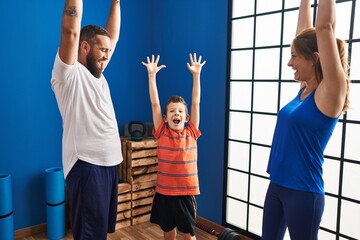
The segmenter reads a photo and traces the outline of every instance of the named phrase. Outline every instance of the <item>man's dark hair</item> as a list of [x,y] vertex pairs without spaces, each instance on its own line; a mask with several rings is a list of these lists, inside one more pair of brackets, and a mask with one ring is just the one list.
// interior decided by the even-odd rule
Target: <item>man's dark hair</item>
[[82,28],[80,34],[80,43],[84,41],[85,41],[92,45],[96,43],[96,37],[97,35],[101,35],[110,37],[110,35],[106,29],[100,26],[96,25],[87,25]]

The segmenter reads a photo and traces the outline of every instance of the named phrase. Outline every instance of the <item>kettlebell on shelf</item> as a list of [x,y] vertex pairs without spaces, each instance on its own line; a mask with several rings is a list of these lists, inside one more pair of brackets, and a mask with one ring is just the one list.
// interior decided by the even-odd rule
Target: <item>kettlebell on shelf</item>
[[145,138],[146,130],[146,126],[143,122],[139,121],[130,121],[128,125],[128,131],[130,135],[132,141],[140,141],[144,139]]

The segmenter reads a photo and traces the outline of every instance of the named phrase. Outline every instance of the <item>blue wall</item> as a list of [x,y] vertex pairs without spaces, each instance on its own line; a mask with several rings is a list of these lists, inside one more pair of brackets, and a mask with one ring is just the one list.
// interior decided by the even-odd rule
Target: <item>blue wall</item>
[[[225,114],[227,1],[189,0],[132,0],[122,2],[122,24],[120,40],[112,60],[105,72],[109,83],[121,134],[124,133],[123,125],[132,120],[151,121],[151,111],[148,93],[147,70],[140,64],[146,56],[154,53],[161,55],[161,63],[168,66],[158,74],[158,83],[160,99],[163,104],[172,93],[182,95],[189,103],[191,98],[191,76],[186,67],[189,52],[196,52],[208,61],[202,71],[201,128],[203,134],[199,141],[199,172],[201,188],[201,194],[198,198],[198,214],[221,224],[224,150],[224,118]],[[1,104],[0,129],[2,138],[0,150],[0,173],[8,173],[12,176],[15,230],[46,222],[45,210],[44,171],[47,167],[61,166],[61,119],[50,84],[51,71],[60,36],[60,22],[64,1],[54,1],[36,0],[19,2],[13,1],[0,1],[0,20],[1,28],[0,47],[0,100]],[[83,25],[94,23],[105,26],[110,0],[85,2],[84,7]]]

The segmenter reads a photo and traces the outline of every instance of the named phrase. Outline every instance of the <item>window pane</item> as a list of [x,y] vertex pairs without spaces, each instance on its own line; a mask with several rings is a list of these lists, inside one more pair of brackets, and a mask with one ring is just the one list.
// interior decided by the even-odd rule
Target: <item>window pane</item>
[[338,194],[339,179],[340,167],[340,162],[335,160],[325,158],[323,168],[323,175],[325,192],[334,194]]
[[347,119],[351,120],[360,121],[360,83],[352,83],[350,87],[350,94],[349,98],[350,102],[350,106],[347,113]]
[[255,0],[233,0],[233,18],[238,17],[250,15],[252,15],[254,14]]
[[[257,47],[260,46],[278,45],[280,44],[281,28],[281,14],[269,14],[271,15],[266,15],[257,17],[256,20],[256,32],[255,43]],[[270,4],[272,4],[272,0]]]
[[[294,38],[296,33],[296,29],[298,17],[298,11],[289,11],[284,13],[284,23],[283,40],[283,44],[291,44]],[[285,1],[288,2],[290,1]]]
[[245,141],[249,141],[250,135],[250,114],[245,113],[231,112],[230,111],[229,128],[229,137],[232,139],[240,140]]
[[[360,38],[360,21],[355,21],[354,23],[354,27],[353,38]],[[355,18],[358,18],[360,15],[360,4],[356,4],[355,14]],[[358,64],[357,66],[359,66]]]
[[253,107],[254,111],[262,112],[277,113],[278,91],[278,83],[268,82],[255,82],[254,85],[254,105]]
[[332,135],[324,152],[324,154],[329,156],[340,157],[341,152],[341,148],[342,130],[343,124],[339,122],[336,125]]
[[291,51],[290,47],[287,47],[282,49],[282,55],[281,72],[281,79],[284,80],[294,80],[294,70],[290,67],[287,65],[290,59],[291,55]]
[[360,205],[350,202],[346,201],[342,201],[342,207],[340,225],[340,231],[341,233],[349,236],[355,239],[360,239],[360,209]]
[[350,79],[353,80],[360,80],[360,68],[357,66],[360,66],[360,43],[355,43],[355,41],[352,45],[351,59],[350,74]]
[[279,52],[280,52],[278,48],[274,48],[276,49],[265,49],[257,50],[255,53],[255,74],[254,78],[257,79],[272,79],[277,80],[279,77]]
[[248,213],[247,212],[247,206],[246,204],[239,201],[234,200],[230,198],[227,198],[227,202],[226,219],[227,222],[233,225],[243,229],[246,229],[246,221]]
[[252,17],[253,18],[249,18],[234,20],[232,23],[232,48],[244,48],[253,47],[253,40],[254,22],[254,18]]
[[286,234],[285,232],[284,240],[291,240],[290,236],[289,235],[288,229],[286,229]]
[[269,184],[269,180],[253,176],[252,175],[250,182],[250,202],[259,206],[264,206],[264,201],[267,189]]
[[253,145],[252,146],[252,151],[251,168],[251,172],[262,176],[268,176],[267,172],[266,172],[269,156],[270,152],[270,148],[268,147],[264,147]]
[[337,205],[338,202],[336,198],[328,196],[325,196],[325,207],[321,222],[321,226],[329,229],[335,231],[336,229],[336,224],[338,204]]
[[343,186],[343,195],[350,198],[355,199],[360,199],[360,189],[359,185],[360,181],[360,164],[344,163],[343,185]]
[[299,1],[285,1],[285,9],[299,7]]
[[295,82],[285,82],[281,83],[281,90],[280,109],[296,97],[300,89],[300,85],[299,83],[294,81]]
[[345,155],[345,158],[349,159],[356,160],[360,161],[360,150],[359,146],[360,138],[360,125],[358,124],[348,124],[350,123],[347,124],[346,135]]
[[253,52],[252,50],[249,50],[245,51],[232,51],[231,56],[231,69],[230,78],[233,79],[252,79],[252,70]]
[[251,103],[252,83],[250,82],[231,82],[230,85],[230,109],[233,110],[241,110],[250,111],[251,109]]
[[318,239],[321,240],[336,240],[336,238],[335,234],[330,233],[320,229],[318,233]]
[[259,208],[252,206],[250,206],[249,209],[249,231],[257,235],[261,235],[262,229],[262,220],[263,210]]
[[275,128],[276,120],[276,116],[254,114],[253,117],[253,142],[261,144],[271,145],[272,141],[273,133]]
[[239,172],[231,170],[228,170],[228,186],[227,195],[240,199],[244,201],[247,201],[248,193],[248,174],[246,174]]
[[336,24],[335,33],[336,37],[337,37],[344,40],[348,40],[349,38],[350,26],[351,14],[352,2],[348,1],[350,2],[345,2],[336,4]]
[[249,170],[249,144],[239,143],[240,142],[229,141],[228,158],[228,167],[248,172]]
[[282,9],[282,0],[270,0],[272,1],[266,0],[257,0],[257,13],[261,13],[273,11],[280,10]]

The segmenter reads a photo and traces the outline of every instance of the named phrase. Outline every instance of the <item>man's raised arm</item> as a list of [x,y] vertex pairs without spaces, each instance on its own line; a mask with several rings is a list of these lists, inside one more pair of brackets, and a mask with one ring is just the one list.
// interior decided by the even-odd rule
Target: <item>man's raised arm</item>
[[82,0],[66,0],[62,16],[61,33],[59,52],[60,59],[65,63],[71,65],[76,61],[78,52],[79,41],[81,20],[82,18],[83,4]]
[[109,59],[110,59],[114,51],[119,38],[120,32],[121,19],[120,0],[112,0],[109,16],[106,27],[106,30],[109,32],[111,39],[112,48],[110,52]]

